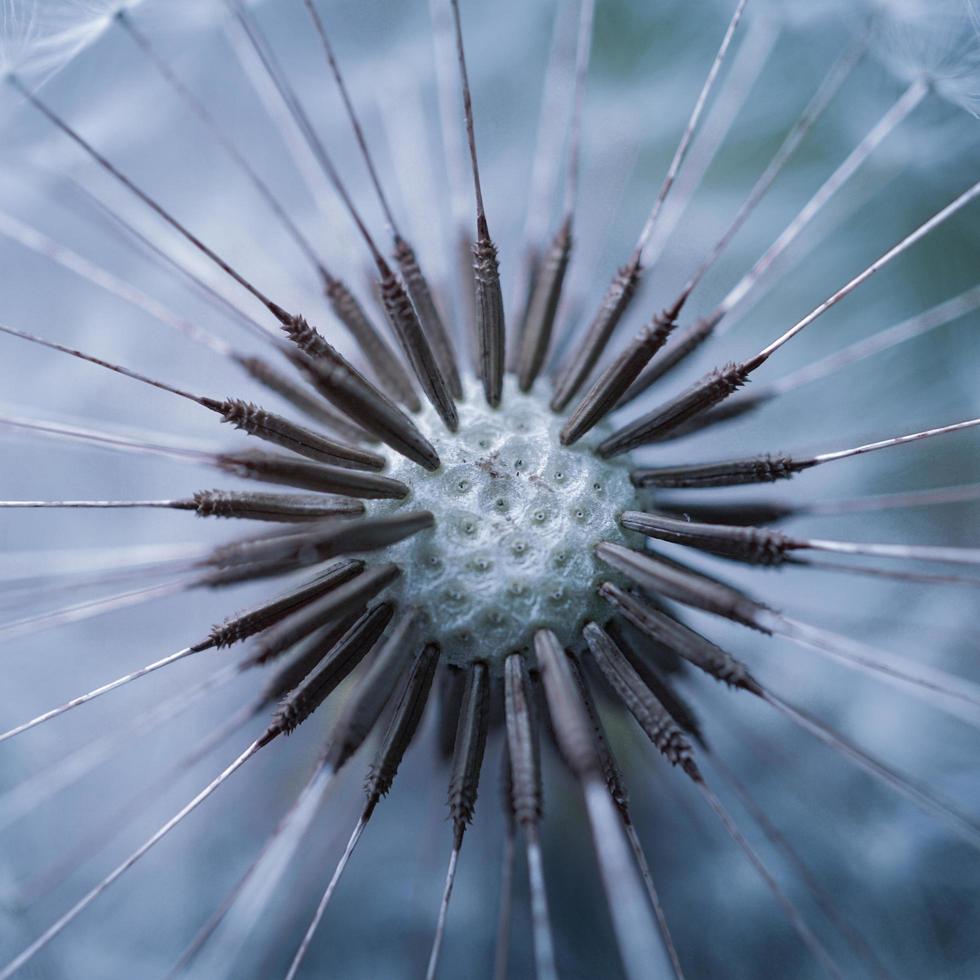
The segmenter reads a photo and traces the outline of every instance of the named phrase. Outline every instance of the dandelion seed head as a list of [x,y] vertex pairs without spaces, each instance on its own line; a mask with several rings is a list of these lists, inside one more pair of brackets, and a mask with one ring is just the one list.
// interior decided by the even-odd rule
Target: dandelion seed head
[[438,627],[445,661],[460,666],[482,660],[501,668],[508,653],[530,650],[534,629],[549,627],[566,645],[578,645],[581,624],[603,613],[596,589],[609,573],[596,559],[593,548],[603,540],[625,540],[617,518],[637,498],[624,461],[603,462],[593,454],[594,439],[606,431],[601,425],[591,437],[567,449],[557,439],[563,419],[547,411],[544,383],[522,395],[513,377],[507,377],[500,409],[488,408],[477,380],[466,379],[466,399],[459,404],[460,426],[457,434],[449,434],[430,405],[418,418],[419,427],[436,448],[443,462],[439,470],[429,474],[402,457],[390,454],[390,476],[406,482],[413,490],[405,501],[377,503],[372,511],[431,510],[437,527],[391,548],[390,555],[404,570],[400,586]]
[[[0,890],[24,922],[0,915],[0,948],[47,975],[422,976],[417,933],[436,931],[430,961],[442,976],[470,975],[497,931],[494,976],[575,973],[598,976],[807,974],[930,974],[975,963],[977,938],[962,926],[976,890],[974,868],[950,849],[949,830],[980,849],[980,831],[958,808],[975,800],[975,745],[957,725],[976,722],[980,693],[958,678],[975,579],[917,572],[888,562],[978,555],[956,548],[963,511],[916,526],[923,484],[972,481],[967,452],[895,455],[894,467],[843,461],[857,445],[970,415],[968,322],[896,361],[845,374],[862,342],[888,350],[885,314],[930,319],[975,272],[954,237],[926,243],[920,267],[882,274],[769,364],[746,390],[610,460],[596,448],[711,369],[759,350],[944,203],[965,158],[919,119],[976,137],[944,80],[974,21],[928,22],[947,0],[750,0],[678,173],[639,289],[561,412],[549,408],[557,373],[584,342],[605,276],[626,261],[738,1],[597,4],[595,44],[578,4],[460,3],[480,165],[507,310],[507,360],[499,406],[455,352],[501,351],[503,321],[478,326],[473,307],[472,201],[450,0],[414,5],[201,0],[0,0],[34,18],[1,35],[28,38],[14,77],[165,210],[151,214],[58,128],[43,131],[14,84],[6,96],[34,156],[9,210],[127,287],[104,308],[99,276],[40,268],[15,237],[8,323],[142,372],[216,404],[255,405],[309,430],[374,457],[374,466],[337,472],[236,430],[195,406],[86,365],[3,335],[14,363],[0,427],[13,462],[5,514],[0,628],[11,652],[0,738],[14,785],[0,784]],[[192,792],[212,782],[269,718],[289,730],[315,706],[319,715],[245,764],[161,847],[155,868],[136,850],[118,887],[107,847],[147,825],[176,828]],[[521,343],[564,200],[575,200],[574,232],[548,332],[519,391]],[[381,307],[363,275],[370,254],[317,156],[317,137],[405,291]],[[686,364],[671,355],[741,275],[752,295]],[[581,193],[564,194],[577,57],[584,49]],[[362,155],[308,15],[318,10],[367,139]],[[307,363],[282,343],[281,313],[316,328],[329,345]],[[699,262],[710,272],[659,348],[669,305]],[[819,452],[797,480],[743,487],[730,475],[770,474]],[[710,249],[739,201],[753,217],[723,255]],[[319,565],[352,556],[358,572],[322,596]],[[439,854],[448,778],[454,842],[445,886]],[[879,23],[913,24],[924,25],[904,56]],[[552,774],[563,759],[583,792],[583,814]],[[104,880],[114,908],[96,893],[58,921],[72,893]],[[225,263],[268,299],[273,320],[228,278]],[[330,877],[366,776],[367,803]],[[404,232],[425,291],[386,232]],[[598,864],[567,833],[587,819]],[[678,366],[659,388],[639,382],[658,362]],[[220,267],[175,233],[176,221],[218,255]],[[548,193],[532,179],[538,155],[555,170]],[[751,265],[797,233],[763,277]],[[638,740],[646,737],[669,765],[654,771]],[[197,353],[158,326],[205,338]],[[327,497],[354,481],[367,500]],[[880,158],[892,152],[907,171],[893,179]],[[304,782],[312,757],[337,766]],[[722,340],[755,300],[766,306]],[[557,11],[554,61],[543,34]],[[404,500],[373,499],[392,481]]]
[[0,6],[0,79],[16,72],[43,79],[58,71],[98,40],[120,12],[137,6],[143,0],[46,0],[42,3],[32,0],[2,0]]
[[980,33],[978,29],[978,10],[974,0],[876,0],[874,7],[878,16],[872,42],[885,64],[901,78],[910,80],[925,75],[943,98],[975,115],[980,114]]
[[39,36],[37,12],[35,5],[22,3],[17,0],[4,0],[0,5],[0,68],[0,79],[6,78],[21,65]]

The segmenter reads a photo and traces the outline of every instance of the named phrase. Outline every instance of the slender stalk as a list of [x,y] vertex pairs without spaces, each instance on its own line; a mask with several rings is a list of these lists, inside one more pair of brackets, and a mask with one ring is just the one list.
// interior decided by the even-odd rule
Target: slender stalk
[[454,78],[455,44],[452,12],[444,0],[429,0],[440,133],[448,180],[452,249],[455,269],[451,279],[454,286],[455,321],[460,324],[455,333],[467,340],[475,335],[475,312],[469,251],[467,189],[468,173],[467,148],[457,120],[460,108],[458,87]]
[[773,353],[849,295],[875,274],[980,195],[980,180],[900,241],[794,325],[752,357],[739,363],[731,363],[709,373],[680,395],[617,431],[600,445],[599,452],[606,457],[614,455],[661,437],[718,405],[745,384],[751,374],[765,363]]
[[536,267],[526,312],[519,334],[519,352],[517,360],[518,383],[522,392],[530,390],[546,361],[571,253],[573,238],[572,230],[578,190],[581,143],[581,124],[585,85],[591,48],[594,16],[594,0],[582,0],[580,14],[575,66],[575,77],[564,190],[563,218],[547,250]]
[[164,824],[143,844],[89,891],[24,950],[10,961],[0,972],[0,980],[8,980],[54,939],[98,898],[106,890],[210,796],[239,769],[270,741],[266,735],[252,743],[228,766],[184,807]]
[[[267,308],[290,334],[309,332],[311,328],[302,317],[289,313],[266,296],[239,272],[222,258],[107,159],[15,76],[11,75],[7,79],[27,101],[85,152],[104,170],[123,185],[198,250]],[[397,413],[398,426],[408,432],[415,441],[425,442],[413,424],[395,408],[389,400],[355,371],[337,352],[330,348],[332,367],[336,375],[342,373],[346,382],[356,385],[359,402],[369,403],[369,415],[359,417],[358,422],[377,417],[379,413],[391,415]],[[413,457],[422,464],[437,467],[438,458],[426,442],[427,451]],[[391,437],[391,426],[367,425],[373,431],[380,429]],[[407,447],[403,439],[397,437],[394,441],[402,450]],[[330,391],[334,395],[339,376]],[[427,454],[428,462],[422,462]],[[349,401],[340,400],[349,406]],[[377,257],[384,264],[378,252]],[[234,4],[238,0],[228,0]]]
[[581,784],[598,860],[623,966],[630,980],[671,976],[673,970],[668,949],[647,901],[642,880],[633,861],[620,812],[604,781],[602,764],[587,711],[567,657],[554,634],[547,630],[539,630],[534,636],[534,647],[541,668],[546,702],[558,743],[567,764]]
[[782,24],[770,17],[761,17],[748,24],[745,39],[733,56],[730,72],[725,85],[720,91],[691,147],[687,160],[664,207],[663,212],[645,250],[647,263],[652,267],[659,262],[670,238],[697,192],[768,63],[782,30]]
[[184,659],[206,648],[198,644],[182,649],[72,699],[59,706],[33,718],[0,734],[0,743],[7,741],[63,714],[158,670]]
[[723,333],[736,322],[730,314],[745,301],[804,230],[829,202],[848,182],[895,128],[909,116],[925,97],[929,89],[928,84],[922,79],[913,82],[809,200],[772,244],[711,312],[677,335],[667,353],[657,364],[652,365],[633,387],[629,397],[636,397],[696,351],[713,335]]
[[973,428],[980,425],[980,417],[960,422],[887,439],[842,450],[820,454],[811,457],[814,464],[818,464],[857,456],[884,449],[916,442],[938,436]]
[[712,248],[708,255],[686,283],[681,295],[686,298],[694,291],[728,246],[765,196],[807,135],[826,110],[864,53],[866,43],[862,40],[844,52],[832,66],[813,96],[742,203],[728,227]]
[[825,312],[849,295],[878,271],[915,244],[929,233],[980,195],[980,180],[910,234],[821,304],[804,318],[767,346],[753,359],[752,363],[762,363],[772,354]]
[[5,828],[32,811],[59,792],[79,781],[118,751],[142,736],[184,713],[205,695],[225,685],[241,671],[238,665],[232,664],[224,667],[191,688],[180,690],[175,696],[154,705],[134,718],[126,718],[127,724],[116,729],[102,734],[57,759],[56,763],[35,773],[0,796],[0,829]]
[[234,357],[233,348],[225,341],[182,317],[162,303],[70,249],[10,215],[0,211],[0,234],[68,269],[83,279],[139,309],[160,322],[176,330],[194,342],[223,357]]
[[647,244],[660,216],[663,205],[673,186],[681,166],[686,156],[703,111],[728,51],[736,29],[743,15],[747,0],[739,0],[708,73],[671,162],[656,199],[637,240],[636,251],[642,252]]
[[[563,86],[576,53],[571,48],[568,24],[572,19],[573,5],[556,5],[552,23],[550,44],[544,75],[519,250],[520,257],[512,284],[508,306],[508,322],[516,327],[515,335],[518,342],[509,348],[513,353],[519,348],[532,295],[540,268],[559,173],[564,109]],[[509,364],[508,369],[514,372],[516,364]]]
[[479,370],[487,403],[496,409],[500,403],[506,354],[506,329],[496,247],[490,236],[485,209],[476,147],[472,101],[466,64],[458,0],[450,0],[452,10],[457,55],[462,92],[464,116],[476,205],[476,241],[473,247],[473,263],[477,345],[479,356]]
[[327,281],[332,278],[325,268],[309,240],[300,230],[266,182],[260,177],[248,158],[227,134],[214,116],[168,64],[159,55],[146,35],[135,26],[131,17],[123,8],[116,13],[116,20],[154,67],[167,84],[217,142],[237,168],[241,171],[294,243],[323,281]]
[[551,405],[552,411],[563,411],[587,379],[634,296],[643,264],[643,251],[657,223],[662,207],[668,196],[689,148],[693,136],[745,8],[747,0],[739,0],[687,123],[652,208],[641,231],[630,257],[614,278],[581,344],[557,379]]
[[312,0],[304,0],[340,94],[371,180],[394,239],[395,255],[401,269],[405,284],[415,308],[402,302],[399,285],[379,266],[382,276],[381,290],[383,302],[422,386],[450,429],[455,429],[456,415],[449,402],[450,397],[461,397],[462,389],[450,341],[437,311],[426,280],[417,262],[414,251],[400,233],[375,167],[361,126],[355,111],[321,17]]
[[328,904],[362,834],[368,818],[362,815],[359,819],[330,881],[317,907],[309,926],[285,976],[285,980],[294,980],[325,912]]
[[426,969],[425,980],[435,980],[445,929],[449,906],[453,889],[460,850],[458,843],[454,843],[451,853],[438,914],[435,934]]
[[8,642],[21,636],[31,636],[45,630],[79,622],[168,596],[188,591],[201,585],[201,577],[193,577],[151,585],[145,585],[118,593],[76,603],[39,614],[21,617],[11,621],[0,623],[0,642]]

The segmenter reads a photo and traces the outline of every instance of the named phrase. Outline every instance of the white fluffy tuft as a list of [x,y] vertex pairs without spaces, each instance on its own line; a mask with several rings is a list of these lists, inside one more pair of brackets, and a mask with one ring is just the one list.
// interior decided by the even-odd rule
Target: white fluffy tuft
[[887,65],[900,77],[909,80],[925,75],[942,97],[976,115],[980,114],[980,22],[976,0],[876,0],[874,7],[878,16],[872,36],[878,52]]

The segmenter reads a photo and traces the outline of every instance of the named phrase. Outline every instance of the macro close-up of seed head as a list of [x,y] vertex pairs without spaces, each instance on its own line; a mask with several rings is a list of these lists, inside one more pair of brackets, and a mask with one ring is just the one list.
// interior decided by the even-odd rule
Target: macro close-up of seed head
[[460,668],[481,660],[499,669],[510,652],[530,654],[535,624],[548,623],[563,644],[575,645],[584,624],[602,613],[597,588],[611,573],[595,556],[595,547],[603,541],[623,542],[627,536],[615,517],[639,504],[638,491],[631,483],[629,467],[615,460],[611,465],[597,459],[592,446],[562,447],[559,435],[562,421],[548,410],[544,393],[521,394],[507,378],[499,410],[489,409],[474,381],[459,406],[460,430],[454,435],[439,431],[439,419],[432,410],[423,413],[419,424],[437,450],[443,465],[435,474],[421,473],[408,460],[392,458],[390,474],[411,486],[409,498],[374,508],[381,513],[423,509],[437,516],[433,534],[419,535],[392,547],[389,557],[403,568],[402,601],[413,601],[439,635],[444,661]]
[[317,977],[969,978],[980,972],[980,797],[976,761],[980,740],[980,280],[980,7],[972,0],[548,0],[412,0],[0,0],[0,654],[0,978]]

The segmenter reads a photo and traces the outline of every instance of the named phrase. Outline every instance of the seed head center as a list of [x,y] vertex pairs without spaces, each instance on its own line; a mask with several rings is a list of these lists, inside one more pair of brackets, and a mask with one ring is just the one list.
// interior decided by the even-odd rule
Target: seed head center
[[437,526],[390,549],[391,558],[404,570],[395,596],[403,603],[418,606],[434,625],[447,662],[461,666],[482,660],[497,668],[511,651],[529,650],[534,630],[544,627],[553,630],[563,644],[576,645],[583,622],[602,614],[595,587],[609,576],[609,569],[596,560],[593,549],[600,541],[623,541],[617,516],[637,505],[626,462],[600,460],[590,448],[604,436],[601,426],[574,447],[564,448],[557,438],[564,420],[549,410],[543,383],[527,394],[520,393],[513,377],[506,378],[502,407],[495,410],[486,405],[478,382],[466,379],[458,433],[449,433],[429,406],[414,421],[439,452],[443,466],[432,474],[391,452],[389,474],[412,487],[409,499],[376,505],[375,512],[424,509],[434,513]]

